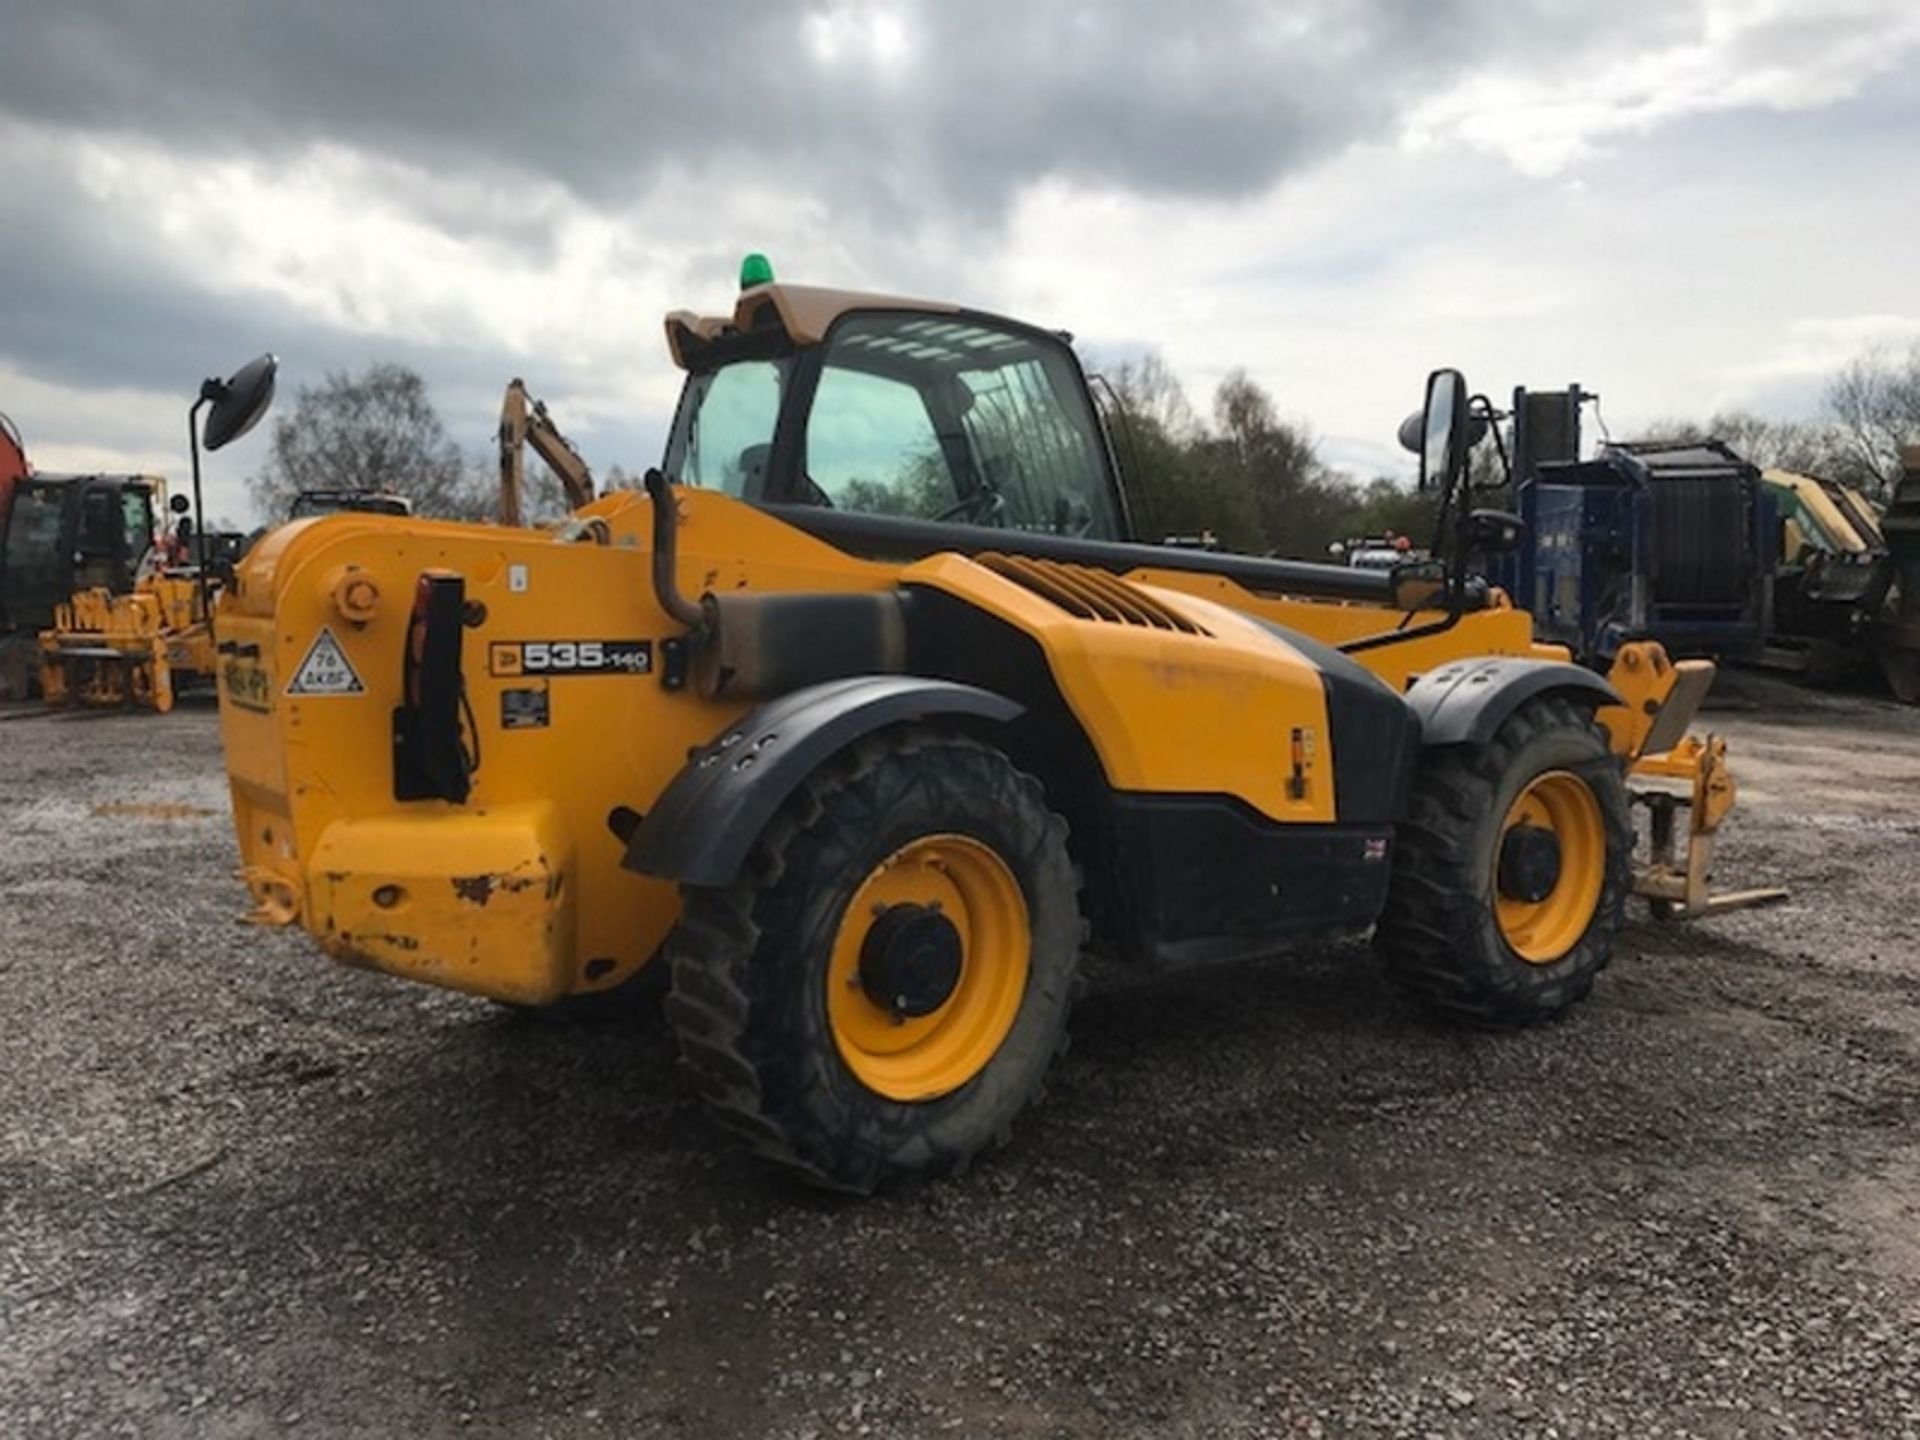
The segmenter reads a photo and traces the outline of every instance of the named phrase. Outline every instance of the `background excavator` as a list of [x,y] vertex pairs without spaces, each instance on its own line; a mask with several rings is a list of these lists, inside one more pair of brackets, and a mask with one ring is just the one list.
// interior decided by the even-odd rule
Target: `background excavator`
[[524,451],[530,445],[557,478],[564,493],[567,512],[577,510],[594,500],[595,488],[591,473],[584,459],[553,423],[544,402],[530,397],[521,378],[516,377],[506,386],[498,431],[500,480],[498,518],[501,525],[518,527],[527,523]]
[[9,416],[0,412],[0,535],[4,535],[14,491],[20,482],[31,473],[18,427]]
[[0,412],[0,700],[24,697],[26,686],[18,657],[18,647],[11,639],[11,626],[7,620],[5,597],[6,549],[10,515],[16,492],[31,473],[20,432],[10,417]]

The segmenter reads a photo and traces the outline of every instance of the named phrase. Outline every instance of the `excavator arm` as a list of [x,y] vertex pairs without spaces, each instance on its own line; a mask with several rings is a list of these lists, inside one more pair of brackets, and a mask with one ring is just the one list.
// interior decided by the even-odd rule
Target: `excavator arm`
[[550,419],[544,402],[529,397],[522,380],[517,377],[510,382],[504,396],[499,429],[500,465],[499,522],[508,526],[524,526],[524,453],[529,444],[560,481],[570,509],[578,509],[595,498],[595,489],[589,466]]

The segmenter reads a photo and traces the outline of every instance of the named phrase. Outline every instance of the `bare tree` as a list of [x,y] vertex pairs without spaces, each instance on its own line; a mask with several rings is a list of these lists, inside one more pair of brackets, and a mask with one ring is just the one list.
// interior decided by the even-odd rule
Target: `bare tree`
[[1229,550],[1252,553],[1266,548],[1267,540],[1246,476],[1206,463],[1202,452],[1207,436],[1174,372],[1156,351],[1102,369],[1107,386],[1102,405],[1119,460],[1135,526],[1141,535],[1156,540],[1177,536],[1192,539],[1208,536]]
[[411,498],[420,514],[479,519],[488,509],[465,456],[449,436],[418,373],[399,364],[375,363],[361,373],[329,372],[318,386],[300,386],[292,415],[275,420],[270,451],[262,470],[247,482],[256,504],[270,517],[284,517],[295,495],[307,490],[385,490]]
[[1836,479],[1853,479],[1855,467],[1839,425],[1814,421],[1773,420],[1745,411],[1716,412],[1705,422],[1676,418],[1658,419],[1646,428],[1642,439],[1650,441],[1722,441],[1747,460],[1763,468],[1780,468]]
[[1849,473],[1833,476],[1860,484],[1873,498],[1887,499],[1901,472],[1901,447],[1920,442],[1920,340],[1916,342],[1901,356],[1883,346],[1870,349],[1847,365],[1830,382],[1826,398],[1840,438],[1841,462]]
[[1089,363],[1089,368],[1098,370],[1133,424],[1154,424],[1166,437],[1178,441],[1190,440],[1200,427],[1184,388],[1159,351],[1150,352],[1103,368]]

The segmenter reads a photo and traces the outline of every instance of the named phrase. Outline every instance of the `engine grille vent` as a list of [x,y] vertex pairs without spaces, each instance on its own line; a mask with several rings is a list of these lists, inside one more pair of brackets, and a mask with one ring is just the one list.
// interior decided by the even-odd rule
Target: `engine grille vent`
[[975,556],[977,563],[1081,619],[1196,634],[1209,634],[1204,628],[1185,618],[1136,586],[1105,571],[1031,557],[989,553]]

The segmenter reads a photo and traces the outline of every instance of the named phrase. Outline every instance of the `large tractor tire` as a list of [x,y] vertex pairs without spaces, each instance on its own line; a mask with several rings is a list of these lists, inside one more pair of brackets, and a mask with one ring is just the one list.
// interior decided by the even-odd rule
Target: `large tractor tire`
[[822,1188],[861,1193],[904,1177],[958,1173],[982,1150],[1006,1141],[1016,1115],[1041,1094],[1045,1072],[1062,1049],[1082,930],[1064,820],[1047,808],[1040,785],[996,750],[956,734],[911,727],[863,740],[809,779],[772,820],[732,885],[684,890],[682,920],[669,944],[673,988],[666,1005],[693,1080],[709,1106],[764,1157]]
[[1449,1016],[1481,1027],[1512,1028],[1550,1019],[1585,997],[1610,958],[1630,887],[1631,821],[1621,766],[1587,709],[1551,695],[1525,704],[1484,744],[1443,747],[1421,757],[1408,818],[1397,830],[1388,900],[1375,932],[1375,946],[1393,977],[1416,997]]

